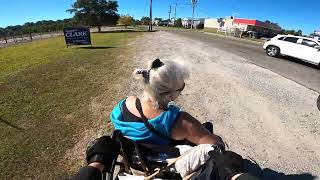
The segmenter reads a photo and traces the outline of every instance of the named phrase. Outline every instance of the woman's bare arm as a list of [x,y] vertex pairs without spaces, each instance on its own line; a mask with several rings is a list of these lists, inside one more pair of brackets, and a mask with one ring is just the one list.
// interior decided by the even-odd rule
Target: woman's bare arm
[[212,134],[206,129],[204,128],[200,122],[188,113],[186,112],[181,112],[171,131],[171,137],[176,140],[181,140],[185,139],[195,144],[223,144],[222,138],[216,135]]

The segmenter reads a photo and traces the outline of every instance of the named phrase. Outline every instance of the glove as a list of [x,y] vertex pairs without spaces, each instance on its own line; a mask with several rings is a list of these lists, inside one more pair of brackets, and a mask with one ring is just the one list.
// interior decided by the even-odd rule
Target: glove
[[117,158],[120,152],[120,143],[117,141],[113,139],[108,136],[103,136],[101,137],[96,139],[92,142],[91,142],[86,151],[86,159],[88,164],[95,162],[102,163],[105,167],[104,172],[110,172],[111,170],[113,161]]
[[219,178],[221,179],[219,180],[229,180],[235,175],[239,173],[243,172],[243,161],[242,157],[238,154],[234,153],[236,152],[229,151],[213,150],[215,151],[210,151],[209,154],[211,158],[215,165],[214,167],[217,168]]

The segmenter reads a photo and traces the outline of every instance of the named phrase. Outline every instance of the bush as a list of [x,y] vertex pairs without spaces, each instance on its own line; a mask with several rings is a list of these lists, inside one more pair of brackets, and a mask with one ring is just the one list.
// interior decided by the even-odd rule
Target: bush
[[198,24],[196,27],[196,29],[204,29],[204,24]]

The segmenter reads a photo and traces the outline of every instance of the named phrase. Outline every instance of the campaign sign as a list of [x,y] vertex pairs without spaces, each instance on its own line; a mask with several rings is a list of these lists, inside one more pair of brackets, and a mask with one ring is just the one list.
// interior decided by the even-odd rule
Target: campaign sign
[[82,28],[64,28],[64,33],[65,39],[67,46],[72,45],[91,45],[90,30],[91,29],[84,27],[80,27]]

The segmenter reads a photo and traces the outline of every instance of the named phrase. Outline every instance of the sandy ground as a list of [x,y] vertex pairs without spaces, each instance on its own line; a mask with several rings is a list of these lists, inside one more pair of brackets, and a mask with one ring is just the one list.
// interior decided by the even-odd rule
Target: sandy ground
[[[320,176],[320,114],[316,104],[316,100],[319,94],[279,75],[250,63],[241,57],[209,46],[204,43],[164,32],[158,32],[146,34],[129,45],[136,47],[136,52],[133,58],[136,68],[145,68],[147,61],[157,58],[164,59],[174,59],[183,61],[189,65],[191,73],[190,77],[186,82],[186,88],[178,100],[177,104],[203,122],[208,121],[213,122],[215,133],[223,137],[230,149],[240,154],[245,158],[257,163],[261,168],[259,172],[255,170],[256,174],[274,179],[294,178],[301,179],[313,179],[312,176]],[[132,83],[127,95],[139,94],[139,88],[136,83]],[[249,168],[254,169],[253,165],[249,163]]]

